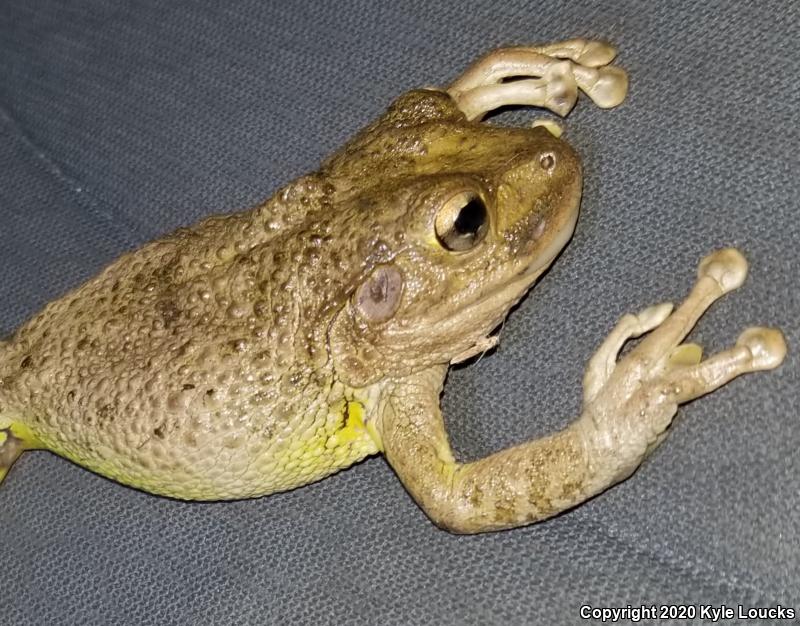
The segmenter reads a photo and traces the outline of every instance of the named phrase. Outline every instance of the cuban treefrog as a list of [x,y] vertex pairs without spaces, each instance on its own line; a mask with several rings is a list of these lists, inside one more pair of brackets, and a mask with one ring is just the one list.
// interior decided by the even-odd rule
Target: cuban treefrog
[[[23,450],[47,449],[109,478],[157,494],[195,501],[248,498],[305,485],[381,451],[410,493],[435,523],[454,532],[480,532],[528,524],[570,508],[629,476],[662,439],[679,405],[711,391],[743,373],[777,367],[786,354],[779,330],[748,328],[732,348],[701,361],[699,346],[681,343],[702,313],[719,297],[743,284],[747,265],[740,252],[720,250],[701,261],[697,284],[677,310],[665,303],[622,318],[587,365],[582,414],[564,430],[469,463],[458,463],[451,452],[438,405],[448,365],[488,350],[497,340],[493,332],[568,241],[576,222],[581,192],[580,159],[551,122],[528,128],[504,128],[480,122],[487,112],[508,105],[536,105],[565,116],[582,90],[601,107],[615,107],[626,96],[627,75],[611,64],[616,51],[601,42],[574,40],[546,46],[500,49],[481,58],[447,89],[411,90],[314,172],[293,182],[253,210],[209,218],[124,255],[94,278],[49,305],[0,345],[0,479]],[[647,336],[621,360],[617,355],[627,339]]]

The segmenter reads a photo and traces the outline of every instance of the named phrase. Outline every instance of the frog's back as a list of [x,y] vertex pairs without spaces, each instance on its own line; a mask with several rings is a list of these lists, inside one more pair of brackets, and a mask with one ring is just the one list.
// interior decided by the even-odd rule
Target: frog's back
[[264,237],[264,208],[223,218],[214,218],[120,258],[94,279],[49,305],[0,347],[0,465],[0,478],[23,449],[46,448],[108,477],[151,492],[186,499],[226,499],[256,496],[314,481],[377,450],[359,420],[359,407],[336,382],[323,353],[315,361],[297,357],[299,307],[293,275],[282,273],[274,256],[286,251]]

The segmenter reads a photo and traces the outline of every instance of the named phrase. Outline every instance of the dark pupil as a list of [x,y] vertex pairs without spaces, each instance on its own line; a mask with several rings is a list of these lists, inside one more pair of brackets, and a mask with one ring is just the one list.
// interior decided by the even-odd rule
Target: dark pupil
[[453,225],[454,231],[460,235],[468,235],[475,236],[486,220],[486,209],[482,201],[478,198],[473,198],[461,209]]

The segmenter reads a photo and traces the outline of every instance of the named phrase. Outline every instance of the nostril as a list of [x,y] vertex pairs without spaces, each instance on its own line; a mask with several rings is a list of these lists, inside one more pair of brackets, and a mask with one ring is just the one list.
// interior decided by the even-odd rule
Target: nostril
[[544,154],[540,158],[540,166],[545,170],[549,172],[552,171],[555,166],[556,162],[555,156],[549,152]]

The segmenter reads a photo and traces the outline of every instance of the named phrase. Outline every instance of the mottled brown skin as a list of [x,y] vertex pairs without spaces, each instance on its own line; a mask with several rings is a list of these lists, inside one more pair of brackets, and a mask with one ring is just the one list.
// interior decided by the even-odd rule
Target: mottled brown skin
[[[16,333],[0,354],[0,415],[10,415],[33,430],[40,445],[121,481],[157,493],[183,498],[216,499],[256,496],[310,482],[378,450],[379,444],[364,430],[346,453],[323,454],[310,466],[289,468],[277,458],[295,442],[308,440],[322,426],[334,437],[337,408],[360,390],[369,409],[370,386],[392,377],[410,375],[446,361],[494,328],[531,281],[527,280],[484,315],[450,315],[505,284],[550,242],[550,232],[573,220],[581,182],[574,151],[543,129],[509,129],[468,122],[445,93],[427,90],[408,93],[314,173],[290,184],[262,206],[243,213],[207,219],[121,257],[97,277],[48,306]],[[491,230],[481,250],[458,255],[444,250],[433,235],[432,222],[445,196],[463,188],[480,193],[491,207]],[[398,269],[403,277],[401,306],[388,321],[373,326],[358,317],[350,303],[356,289],[382,263]],[[559,155],[559,166],[548,172],[540,163],[543,154]]]
[[[452,456],[438,407],[447,367],[497,343],[491,333],[568,241],[576,221],[581,188],[580,162],[571,148],[546,128],[501,128],[476,121],[495,106],[534,103],[563,114],[573,105],[579,88],[601,107],[617,106],[628,88],[625,72],[609,64],[616,53],[608,44],[574,40],[542,47],[499,50],[481,59],[446,91],[412,90],[312,174],[297,180],[251,211],[204,220],[122,257],[95,278],[45,308],[0,347],[0,480],[23,449],[46,448],[120,482],[176,498],[209,500],[254,497],[312,482],[381,450],[413,497],[437,524],[455,532],[480,532],[522,525],[544,519],[581,502],[629,476],[663,438],[679,405],[711,391],[742,373],[778,367],[787,350],[780,331],[764,328],[745,329],[734,347],[701,361],[700,347],[681,342],[713,301],[744,283],[748,264],[737,250],[720,250],[703,259],[693,291],[675,311],[665,303],[622,318],[587,365],[581,416],[560,432],[463,465]],[[628,339],[648,335],[622,359],[618,353]],[[503,82],[519,74],[543,78]]]

